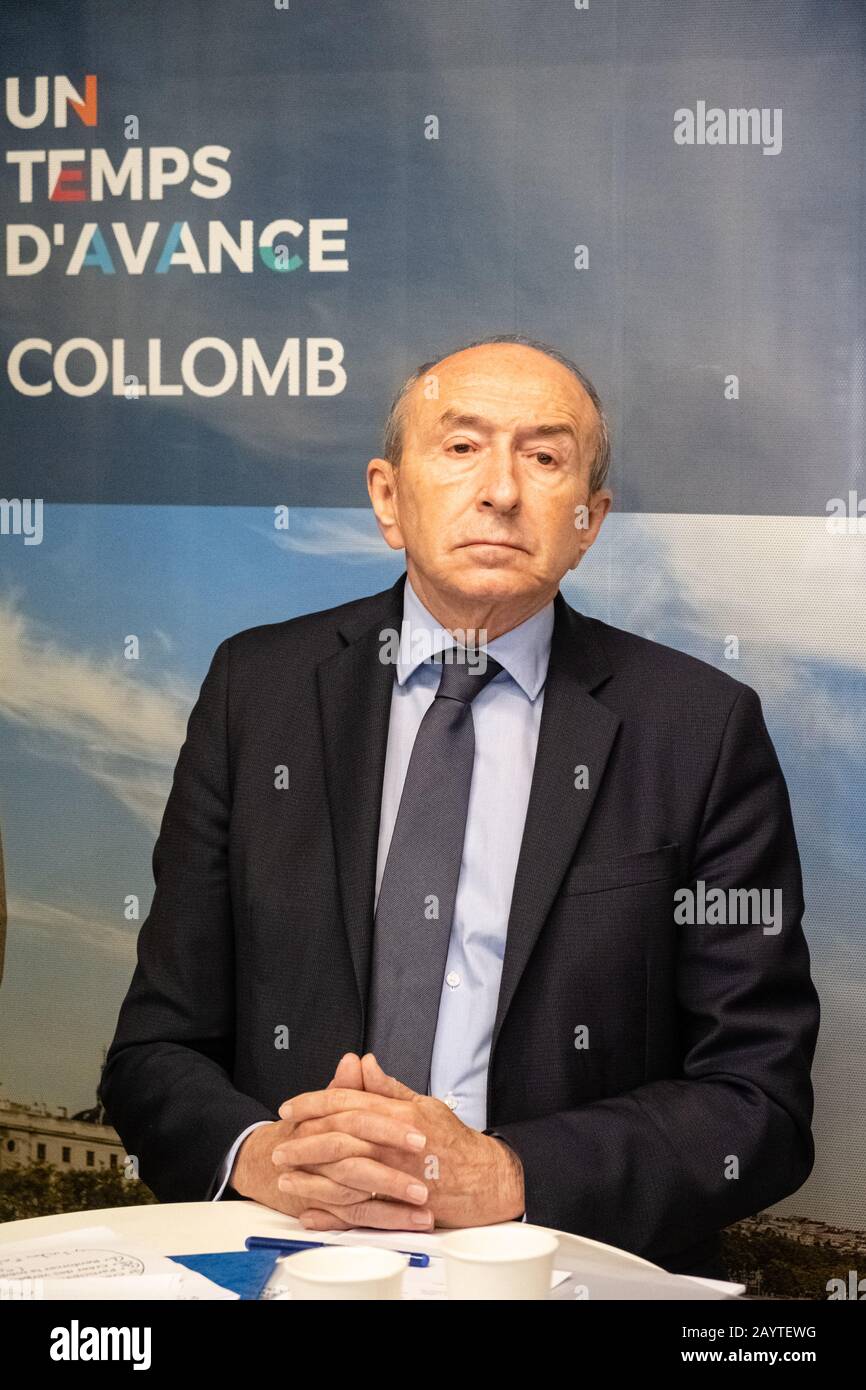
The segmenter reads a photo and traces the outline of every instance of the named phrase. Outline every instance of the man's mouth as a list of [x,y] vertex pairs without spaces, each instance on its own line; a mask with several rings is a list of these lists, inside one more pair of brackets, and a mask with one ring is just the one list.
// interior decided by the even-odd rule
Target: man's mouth
[[478,539],[462,543],[458,548],[467,548],[477,546],[497,547],[521,550],[524,548],[512,542],[498,540]]

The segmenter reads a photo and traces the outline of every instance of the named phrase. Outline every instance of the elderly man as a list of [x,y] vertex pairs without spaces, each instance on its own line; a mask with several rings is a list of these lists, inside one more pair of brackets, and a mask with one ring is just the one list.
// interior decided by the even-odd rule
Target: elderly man
[[[564,602],[558,584],[593,544],[610,504],[608,427],[595,389],[567,357],[527,338],[498,338],[471,345],[419,369],[398,394],[367,487],[387,545],[406,551],[406,573],[392,589],[330,610],[238,633],[218,646],[190,721],[154,854],[155,894],[102,1082],[102,1100],[144,1178],[163,1201],[245,1196],[292,1214],[317,1231],[359,1226],[417,1230],[524,1218],[622,1246],[680,1272],[720,1274],[718,1230],[798,1189],[813,1165],[811,1077],[819,1014],[802,927],[801,875],[786,786],[754,691],[707,664],[580,614]],[[747,909],[769,897],[781,907],[772,921]]]

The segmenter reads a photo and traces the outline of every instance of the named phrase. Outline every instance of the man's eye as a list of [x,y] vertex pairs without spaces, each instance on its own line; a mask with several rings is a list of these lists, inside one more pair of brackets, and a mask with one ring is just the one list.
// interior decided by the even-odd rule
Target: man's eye
[[536,451],[534,456],[540,461],[547,464],[555,464],[556,461],[555,457],[544,451]]
[[463,441],[459,441],[449,446],[451,449],[462,450],[469,450],[473,447],[470,442]]

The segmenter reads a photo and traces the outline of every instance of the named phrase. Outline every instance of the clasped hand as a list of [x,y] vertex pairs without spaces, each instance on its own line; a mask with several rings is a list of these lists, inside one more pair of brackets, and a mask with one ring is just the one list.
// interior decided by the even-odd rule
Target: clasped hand
[[252,1133],[241,1147],[231,1181],[237,1191],[297,1216],[305,1227],[316,1230],[341,1230],[357,1226],[412,1230],[485,1224],[519,1218],[524,1210],[523,1175],[519,1158],[505,1143],[464,1125],[440,1099],[420,1095],[382,1071],[372,1054],[343,1056],[327,1089],[295,1096],[280,1107],[281,1120]]

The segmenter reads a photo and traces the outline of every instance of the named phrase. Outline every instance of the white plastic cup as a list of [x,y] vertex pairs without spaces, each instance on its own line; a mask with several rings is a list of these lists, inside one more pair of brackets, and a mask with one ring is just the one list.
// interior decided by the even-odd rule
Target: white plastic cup
[[529,1224],[509,1222],[495,1225],[453,1231],[443,1239],[437,1252],[445,1259],[447,1297],[453,1300],[545,1300],[550,1294],[555,1254],[559,1245],[558,1237],[546,1229]]
[[291,1291],[293,1298],[303,1300],[392,1300],[401,1298],[403,1274],[408,1265],[408,1256],[395,1251],[375,1247],[334,1245],[316,1248],[281,1257],[278,1261],[273,1284]]

